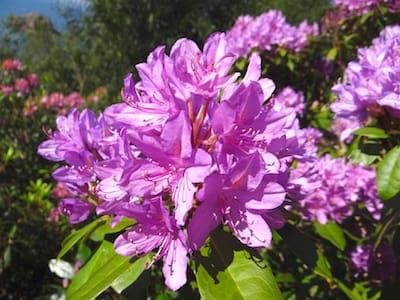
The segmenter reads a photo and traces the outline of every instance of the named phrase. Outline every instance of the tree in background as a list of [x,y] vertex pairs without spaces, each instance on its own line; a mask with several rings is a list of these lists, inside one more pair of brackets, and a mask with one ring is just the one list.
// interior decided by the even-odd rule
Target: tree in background
[[137,63],[145,60],[148,53],[160,43],[169,46],[179,37],[187,37],[201,44],[208,35],[215,31],[226,31],[240,14],[257,15],[269,9],[274,8],[282,10],[289,22],[297,23],[307,18],[314,20],[318,19],[330,5],[328,0],[309,1],[305,0],[295,2],[286,0],[264,1],[235,0],[193,1],[175,0],[171,1],[161,0],[148,1],[144,0],[133,1],[125,0],[107,1],[91,0],[84,15],[68,6],[59,7],[60,12],[66,20],[67,26],[66,31],[56,32],[52,27],[40,26],[26,30],[17,26],[11,17],[4,26],[0,56],[14,52],[22,61],[33,67],[33,71],[42,74],[42,83],[49,91],[62,90],[66,92],[77,90],[85,95],[100,85],[106,86],[111,95],[118,95],[122,84],[121,79],[127,72],[132,71]]

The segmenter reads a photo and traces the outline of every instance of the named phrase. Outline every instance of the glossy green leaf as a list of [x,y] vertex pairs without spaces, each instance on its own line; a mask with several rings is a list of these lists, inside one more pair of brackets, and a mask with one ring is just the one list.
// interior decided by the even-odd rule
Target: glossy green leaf
[[132,226],[136,222],[134,220],[127,218],[123,218],[119,221],[117,225],[113,227],[111,227],[112,218],[109,218],[105,223],[97,227],[92,233],[90,237],[92,240],[97,241],[101,241],[103,240],[105,235],[107,234],[120,232],[128,227]]
[[314,272],[321,276],[325,278],[331,279],[332,278],[332,274],[330,270],[330,265],[327,259],[319,249],[317,252],[318,257],[315,269],[314,268]]
[[57,260],[61,258],[72,248],[80,241],[88,236],[99,226],[105,222],[103,219],[97,219],[84,227],[80,229],[75,231],[65,238],[63,242],[62,243],[62,248],[59,253],[57,257]]
[[316,231],[320,236],[324,238],[330,242],[340,250],[344,250],[344,249],[346,245],[346,240],[343,232],[339,225],[336,225],[338,224],[331,222],[326,223],[328,224],[320,224],[318,221],[314,222],[314,227]]
[[335,282],[338,286],[346,295],[349,299],[354,300],[363,300],[363,298],[356,292],[358,291],[352,290],[348,287],[341,281],[339,279],[335,278]]
[[196,273],[197,283],[201,296],[202,300],[211,300],[230,299],[234,300],[247,299],[251,300],[256,299],[262,299],[277,300],[282,298],[279,288],[268,264],[249,249],[245,248],[238,240],[229,233],[221,230],[217,230],[212,233],[209,243],[201,249],[195,258],[196,262]]
[[111,286],[116,292],[120,293],[124,290],[130,285],[138,279],[138,278],[144,270],[144,266],[145,266],[151,262],[151,258],[150,255],[148,255],[137,259],[134,263],[131,263],[129,267],[122,273],[112,282]]
[[400,192],[400,146],[397,146],[387,153],[383,159],[378,166],[377,173],[377,187],[379,196],[384,200],[390,199]]
[[67,299],[86,300],[95,299],[96,297],[110,286],[115,288],[117,292],[120,292],[136,280],[143,271],[146,263],[150,259],[147,257],[143,257],[132,262],[132,258],[118,255],[114,250],[113,244],[107,241],[103,241],[97,251],[89,261],[76,275],[72,280],[70,285],[67,290]]
[[352,151],[350,155],[351,161],[355,164],[361,164],[367,166],[371,165],[373,163],[377,160],[379,156],[377,155],[370,155],[363,152],[359,149],[356,149]]
[[388,135],[383,129],[374,127],[365,127],[356,130],[352,133],[355,135],[363,136],[371,138],[380,139],[385,139],[389,137]]

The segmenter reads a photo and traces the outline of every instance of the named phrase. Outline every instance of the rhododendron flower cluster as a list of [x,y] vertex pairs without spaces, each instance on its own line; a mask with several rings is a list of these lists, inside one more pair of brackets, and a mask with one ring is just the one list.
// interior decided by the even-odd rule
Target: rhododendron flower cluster
[[20,97],[25,97],[30,93],[32,89],[36,88],[39,84],[39,80],[37,75],[33,73],[28,73],[24,72],[22,63],[18,60],[9,59],[5,59],[2,64],[2,67],[0,73],[0,93],[8,96],[14,94]]
[[370,213],[374,219],[379,220],[383,206],[378,196],[376,188],[375,179],[376,174],[374,169],[358,165],[354,165],[350,162],[346,162],[344,158],[332,159],[328,154],[314,161],[299,162],[297,166],[290,174],[290,194],[293,199],[293,207],[297,207],[303,216],[310,220],[317,220],[324,225],[330,220],[341,224],[345,219],[353,214],[358,204],[362,204]]
[[346,12],[345,16],[357,15],[361,15],[366,13],[380,5],[386,6],[390,9],[395,10],[400,8],[400,1],[396,0],[334,0],[333,2],[335,6],[337,6],[344,12]]
[[304,96],[302,92],[297,92],[290,87],[286,87],[281,90],[274,96],[273,101],[274,101],[285,107],[290,108],[290,107],[294,109],[299,116],[300,116],[304,113],[305,107]]
[[285,16],[278,10],[270,10],[256,17],[246,15],[240,16],[236,21],[232,28],[226,34],[230,51],[240,56],[246,57],[252,50],[257,49],[262,51],[266,50],[269,51],[276,47],[283,47],[297,52],[306,46],[308,37],[318,35],[318,27],[316,23],[309,25],[306,20],[297,26],[293,26],[286,22]]
[[84,100],[78,92],[72,92],[67,95],[61,93],[55,92],[48,95],[46,95],[41,98],[40,103],[44,108],[49,109],[55,110],[59,114],[65,115],[73,108],[77,108],[82,107],[85,102]]
[[355,247],[351,253],[351,265],[355,273],[355,277],[368,277],[369,279],[387,282],[394,282],[400,267],[399,261],[393,248],[389,244],[382,243],[375,250],[373,244],[360,245]]
[[333,129],[339,135],[342,140],[348,139],[354,130],[358,128],[364,127],[370,117],[377,118],[382,118],[387,113],[395,117],[400,117],[400,90],[399,86],[400,76],[400,25],[390,26],[383,30],[378,38],[374,39],[371,46],[367,48],[361,48],[358,52],[358,61],[354,61],[349,63],[345,73],[345,77],[342,83],[335,85],[332,89],[337,96],[337,100],[330,106],[335,114],[335,123]]
[[125,76],[122,94],[123,103],[111,105],[98,117],[88,109],[80,113],[76,109],[66,116],[58,116],[57,130],[49,133],[49,139],[40,145],[39,152],[45,158],[64,163],[52,174],[55,179],[64,183],[75,196],[61,200],[61,211],[69,217],[71,224],[83,221],[95,210],[97,215],[112,215],[114,224],[124,217],[136,220],[136,224],[118,236],[114,244],[117,253],[128,256],[144,255],[155,249],[153,261],[164,260],[163,273],[168,287],[175,291],[186,282],[187,257],[205,243],[210,232],[219,226],[226,225],[243,244],[253,247],[269,247],[271,242],[271,227],[282,223],[278,209],[285,199],[289,167],[294,159],[305,160],[314,155],[305,149],[309,141],[309,132],[301,130],[294,110],[271,101],[265,105],[276,87],[270,79],[261,78],[261,58],[255,54],[250,57],[248,69],[239,82],[239,74],[230,72],[237,56],[230,51],[224,34],[214,33],[206,42],[202,51],[193,41],[183,38],[176,41],[168,55],[162,45],[149,54],[147,62],[136,65],[141,80],[135,83],[132,74]]
[[2,64],[2,69],[6,71],[18,71],[22,70],[22,64],[19,60],[13,59],[5,59]]

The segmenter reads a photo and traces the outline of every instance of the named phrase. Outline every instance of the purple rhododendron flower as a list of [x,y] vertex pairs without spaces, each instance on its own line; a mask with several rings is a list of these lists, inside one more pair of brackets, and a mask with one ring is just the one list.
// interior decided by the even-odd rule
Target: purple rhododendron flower
[[351,253],[351,265],[355,272],[355,277],[357,278],[361,276],[371,278],[369,279],[387,282],[395,282],[399,267],[399,261],[392,247],[386,244],[380,244],[375,250],[373,245],[368,244],[366,245],[358,245]]
[[346,218],[352,215],[355,205],[362,202],[374,219],[380,220],[380,212],[383,207],[377,193],[375,179],[375,170],[359,165],[354,165],[350,162],[346,163],[344,158],[332,159],[328,154],[314,161],[299,162],[296,168],[291,172],[289,182],[289,193],[295,201],[294,206],[298,203],[298,208],[305,218],[312,220],[317,220],[323,224],[327,223],[329,219],[341,224]]
[[[270,228],[263,217],[263,214],[281,205],[285,197],[285,191],[283,187],[277,183],[267,181],[268,177],[265,173],[266,164],[263,159],[257,152],[240,160],[231,170],[228,174],[214,174],[207,177],[202,188],[197,194],[197,198],[200,202],[188,226],[188,233],[190,242],[194,249],[200,249],[209,233],[219,225],[222,221],[230,227],[234,235],[244,244],[254,247],[270,247],[271,233]],[[210,220],[205,224],[204,219]]]
[[63,199],[62,199],[59,206],[60,208],[61,213],[68,217],[69,223],[74,224],[82,222],[86,220],[93,210],[95,208],[90,203],[74,198],[65,198]]
[[369,118],[384,118],[386,112],[396,118],[400,117],[400,93],[397,82],[400,80],[400,57],[399,53],[400,45],[400,26],[390,26],[383,30],[378,38],[374,39],[371,47],[358,49],[358,61],[349,62],[345,75],[345,79],[343,82],[333,86],[332,91],[337,95],[337,100],[331,104],[331,108],[335,115],[334,131],[339,135],[342,140],[349,140],[354,130],[362,127],[367,123]]
[[152,259],[152,264],[163,257],[164,263],[163,271],[166,285],[173,290],[179,289],[186,281],[187,258],[188,248],[186,244],[186,237],[177,224],[174,218],[170,216],[162,201],[161,196],[156,198],[147,200],[141,204],[126,204],[117,210],[118,215],[129,217],[138,221],[138,223],[115,240],[115,249],[117,253],[127,256],[138,256],[147,254],[154,249],[158,249],[156,254]]
[[247,57],[253,49],[265,50],[267,51],[271,50],[275,47],[283,47],[297,52],[305,47],[309,36],[316,36],[318,33],[318,27],[316,23],[310,25],[304,20],[298,27],[288,24],[282,12],[278,10],[270,10],[256,17],[246,15],[240,16],[236,21],[232,28],[226,33],[226,37],[229,47],[229,51],[239,56]]
[[[78,198],[88,195],[95,206],[96,215],[110,215],[114,226],[124,216],[138,222],[115,239],[114,247],[119,254],[128,256],[143,255],[156,250],[154,261],[164,259],[163,271],[166,285],[173,290],[179,289],[186,281],[187,255],[201,248],[211,231],[217,227],[226,225],[241,242],[252,247],[269,247],[271,243],[271,228],[281,227],[285,220],[278,210],[285,199],[289,169],[294,160],[306,161],[315,157],[318,133],[308,129],[301,129],[294,109],[269,101],[276,85],[269,78],[261,78],[261,58],[255,53],[250,56],[248,68],[239,81],[239,73],[230,73],[237,56],[230,51],[226,34],[214,33],[206,42],[201,51],[192,40],[179,39],[168,54],[162,45],[149,54],[146,62],[136,65],[140,78],[136,83],[131,73],[125,77],[121,95],[124,103],[111,105],[98,118],[93,112],[73,110],[68,116],[57,118],[57,130],[49,135],[49,139],[39,146],[38,153],[49,160],[65,162],[52,175]],[[64,202],[70,213],[70,221],[74,222],[87,217],[88,208],[78,201]]]
[[302,115],[304,111],[305,107],[304,97],[302,93],[303,92],[298,92],[294,91],[291,87],[286,87],[280,91],[274,96],[273,101],[285,107],[290,108],[290,107],[294,109],[298,115]]
[[371,255],[372,249],[373,251],[373,246],[371,245],[367,245],[365,246],[358,246],[352,251],[351,256],[351,260],[353,268],[357,271],[356,272],[355,277],[358,277],[363,274],[368,273]]
[[341,13],[340,13],[342,18],[350,16],[359,15],[365,14],[373,9],[375,9],[380,5],[386,6],[391,10],[395,10],[399,8],[399,4],[397,0],[393,1],[394,0],[334,0],[332,3],[340,9]]

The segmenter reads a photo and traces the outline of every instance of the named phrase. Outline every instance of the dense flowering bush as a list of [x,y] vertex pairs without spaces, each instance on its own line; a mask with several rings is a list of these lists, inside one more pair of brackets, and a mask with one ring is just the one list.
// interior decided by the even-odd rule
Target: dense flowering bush
[[24,72],[22,63],[18,60],[9,59],[5,59],[3,62],[1,71],[0,76],[0,91],[2,95],[9,96],[15,94],[19,97],[24,97],[30,94],[32,90],[38,87],[39,83],[39,79],[37,74]]
[[[396,126],[399,117],[398,54],[399,26],[388,26],[367,46],[359,47],[357,54],[353,43],[358,29],[368,31],[369,27],[396,16],[397,1],[336,1],[337,8],[350,13],[338,14],[339,23],[331,22],[320,34],[317,25],[304,22],[297,27],[287,24],[281,11],[272,10],[258,17],[241,16],[227,33],[212,33],[201,50],[191,39],[178,39],[167,54],[166,46],[159,46],[150,53],[146,61],[136,66],[138,78],[131,74],[125,76],[121,93],[122,102],[111,105],[98,114],[90,109],[75,109],[56,118],[56,129],[47,131],[48,139],[40,144],[38,151],[41,156],[58,164],[52,175],[58,182],[59,209],[49,216],[55,220],[64,214],[71,224],[85,224],[65,240],[58,259],[78,244],[84,248],[87,240],[101,243],[92,257],[73,278],[65,294],[71,298],[94,298],[110,286],[119,293],[133,284],[137,289],[151,266],[161,266],[166,287],[190,297],[215,298],[235,297],[267,299],[324,299],[329,298],[374,299],[391,294],[390,289],[400,281],[395,240],[400,236],[398,207],[400,150]],[[276,84],[270,73],[280,75]],[[43,103],[59,103],[48,98]],[[277,275],[275,279],[266,260]],[[358,61],[348,59],[358,55]]]

